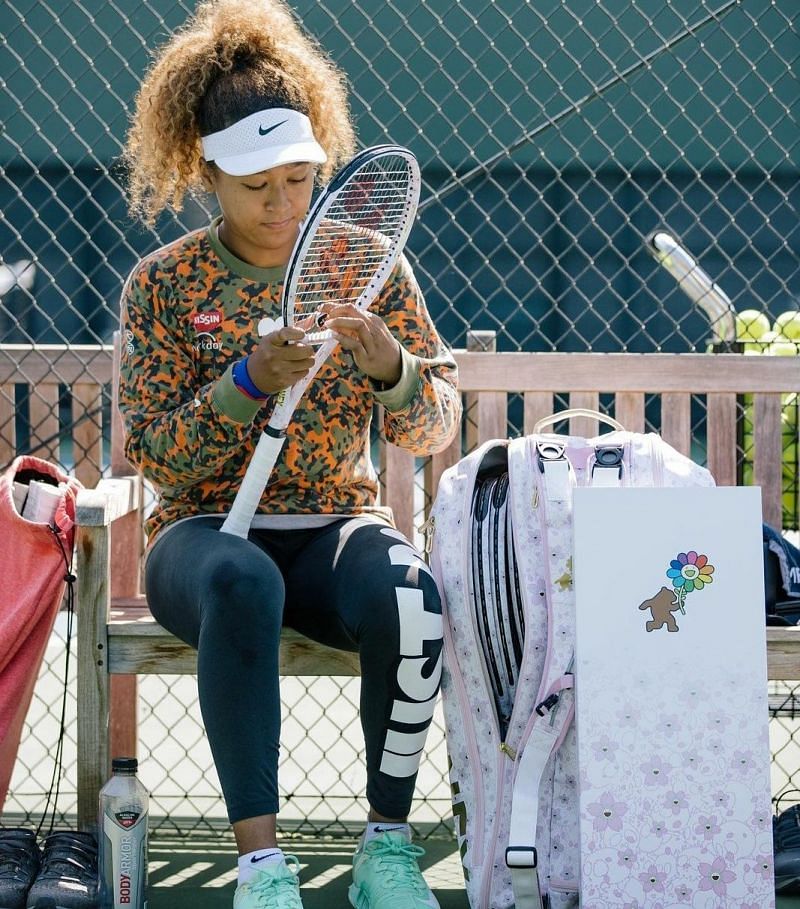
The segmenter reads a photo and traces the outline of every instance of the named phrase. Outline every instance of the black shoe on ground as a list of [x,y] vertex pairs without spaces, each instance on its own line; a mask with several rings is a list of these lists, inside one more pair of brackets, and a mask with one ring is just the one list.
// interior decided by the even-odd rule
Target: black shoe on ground
[[25,909],[26,898],[28,891],[36,876],[40,866],[40,852],[34,831],[21,828],[2,828],[0,832],[0,909]]
[[790,807],[773,818],[774,861],[775,869],[775,888],[777,894],[785,895],[800,894],[800,803]]
[[45,838],[40,870],[28,894],[26,909],[95,909],[98,901],[98,870],[97,845],[94,836],[88,833],[65,831],[52,833]]

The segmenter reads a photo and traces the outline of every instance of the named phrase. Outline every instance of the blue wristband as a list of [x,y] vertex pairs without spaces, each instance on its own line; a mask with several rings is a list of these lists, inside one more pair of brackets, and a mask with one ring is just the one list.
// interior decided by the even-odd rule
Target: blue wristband
[[268,398],[269,394],[261,391],[253,382],[249,374],[247,367],[247,361],[250,358],[246,357],[235,362],[232,368],[232,375],[234,383],[238,389],[251,399],[262,401]]

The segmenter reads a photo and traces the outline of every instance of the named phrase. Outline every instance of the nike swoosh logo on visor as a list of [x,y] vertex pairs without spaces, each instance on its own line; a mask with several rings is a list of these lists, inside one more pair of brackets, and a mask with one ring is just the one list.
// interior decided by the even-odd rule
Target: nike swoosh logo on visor
[[282,125],[288,121],[284,120],[272,126],[265,128],[263,126],[259,126],[259,135],[264,136],[268,134]]

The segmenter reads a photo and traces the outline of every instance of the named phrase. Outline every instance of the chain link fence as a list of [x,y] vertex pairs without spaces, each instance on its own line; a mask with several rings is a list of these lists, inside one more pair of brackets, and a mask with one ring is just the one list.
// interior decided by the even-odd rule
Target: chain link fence
[[[792,0],[673,0],[667,4],[646,0],[406,0],[292,0],[298,15],[351,77],[354,113],[363,145],[389,140],[409,146],[421,160],[424,182],[421,211],[408,251],[434,318],[448,343],[463,348],[469,329],[495,331],[498,350],[704,351],[719,329],[648,252],[648,238],[658,229],[674,235],[741,310],[758,310],[768,331],[781,312],[797,311],[800,298],[800,190],[798,186],[798,7]],[[192,3],[129,0],[5,0],[0,59],[4,127],[0,143],[0,344],[107,344],[117,322],[121,283],[140,255],[207,221],[214,206],[201,197],[148,230],[128,217],[118,159],[132,101],[150,51],[186,18]],[[304,679],[284,684],[283,822],[333,832],[363,818],[357,681]],[[153,811],[163,825],[211,824],[225,816],[191,678],[146,677],[140,687],[142,776],[154,796]],[[42,810],[58,729],[65,644],[60,619],[42,668],[5,811],[33,818]],[[58,446],[60,427],[74,418],[67,383],[57,399],[11,397],[16,440],[25,451],[47,441],[50,455],[69,470],[75,457]],[[420,779],[413,819],[428,830],[440,829],[449,813],[445,736],[437,713]],[[798,785],[796,690],[788,683],[771,689],[774,792]],[[60,813],[75,814],[75,688],[70,681]],[[797,451],[787,439],[786,481],[796,522]],[[703,456],[704,414],[698,408],[694,447]],[[107,451],[96,471],[108,470]]]

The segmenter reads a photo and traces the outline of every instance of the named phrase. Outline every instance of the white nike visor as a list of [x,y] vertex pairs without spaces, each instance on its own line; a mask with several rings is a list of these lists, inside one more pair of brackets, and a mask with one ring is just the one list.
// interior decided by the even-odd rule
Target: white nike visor
[[309,117],[297,111],[283,108],[270,108],[242,119],[225,129],[202,137],[203,158],[214,163],[228,175],[241,176],[258,173],[280,165],[300,163],[324,163],[327,159],[326,153],[315,139]]

